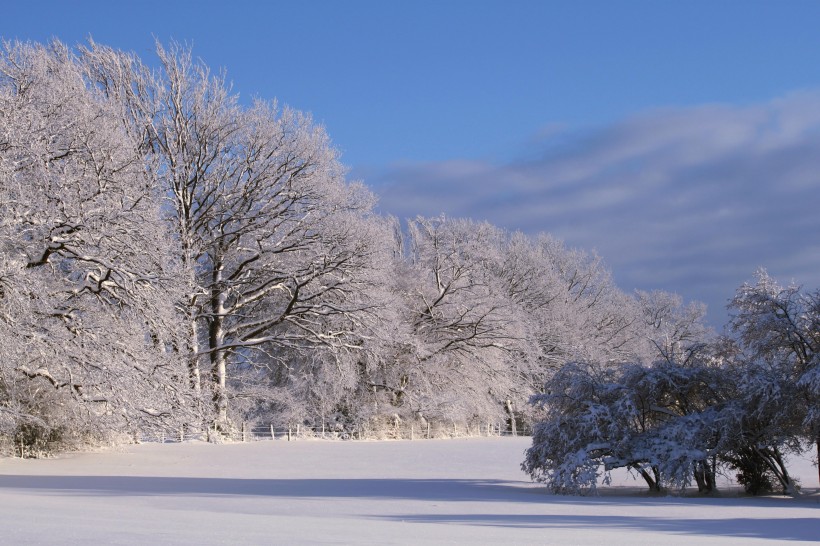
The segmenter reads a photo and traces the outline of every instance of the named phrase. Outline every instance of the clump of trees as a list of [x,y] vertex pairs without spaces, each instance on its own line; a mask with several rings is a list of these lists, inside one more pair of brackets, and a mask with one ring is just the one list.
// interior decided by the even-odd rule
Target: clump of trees
[[238,423],[255,420],[278,425],[379,426],[387,423],[526,422],[532,412],[526,402],[560,362],[574,358],[624,360],[643,351],[638,299],[618,291],[598,257],[568,248],[548,236],[529,237],[463,219],[418,218],[403,222],[373,213],[374,197],[360,184],[345,181],[345,169],[325,132],[305,114],[271,102],[240,103],[221,74],[214,74],[185,47],[157,45],[157,66],[150,66],[134,55],[91,42],[74,50],[56,41],[48,45],[7,42],[0,53],[0,249],[0,438],[25,452],[61,448],[122,433],[133,435],[150,430],[230,432]]
[[[6,42],[0,56],[0,449],[30,454],[153,431],[202,433],[216,439],[249,421],[277,425],[388,428],[398,423],[482,425],[491,422],[537,427],[525,468],[558,492],[594,487],[598,465],[631,467],[657,489],[696,480],[703,491],[712,489],[719,465],[734,465],[754,487],[790,483],[781,455],[817,433],[817,298],[767,282],[744,290],[735,301],[737,342],[710,342],[701,307],[662,292],[626,294],[617,288],[600,258],[542,234],[533,237],[466,219],[418,218],[402,221],[374,213],[374,197],[361,183],[350,183],[326,132],[305,114],[270,101],[239,102],[222,74],[214,74],[185,47],[158,45],[155,67],[133,55],[92,42],[80,47]],[[785,401],[797,397],[806,402],[784,414]]]
[[546,392],[533,397],[533,403],[545,411],[545,418],[535,427],[533,443],[522,466],[534,479],[544,482],[552,491],[562,493],[590,492],[614,468],[627,468],[642,476],[652,492],[668,488],[682,489],[696,483],[699,492],[714,492],[716,473],[724,468],[734,473],[748,492],[756,494],[776,490],[793,495],[799,486],[789,474],[784,457],[791,453],[799,453],[818,440],[818,350],[820,346],[820,290],[809,294],[794,286],[782,287],[761,270],[754,285],[743,284],[732,301],[730,330],[738,335],[708,340],[680,333],[692,331],[694,316],[679,308],[659,313],[657,304],[646,307],[647,318],[656,325],[674,325],[661,343],[653,341],[658,349],[655,360],[609,366],[593,361],[565,363],[546,383]]

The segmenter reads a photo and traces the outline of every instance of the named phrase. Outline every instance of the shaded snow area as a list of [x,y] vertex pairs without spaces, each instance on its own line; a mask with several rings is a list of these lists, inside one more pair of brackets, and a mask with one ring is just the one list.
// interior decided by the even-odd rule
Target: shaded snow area
[[0,459],[0,541],[6,544],[299,544],[427,544],[454,543],[635,545],[644,544],[793,544],[820,540],[820,507],[816,469],[809,460],[794,461],[793,469],[803,482],[804,497],[748,498],[726,489],[719,498],[644,495],[642,484],[623,474],[615,477],[615,485],[596,497],[552,497],[518,470],[529,438],[478,438],[474,439],[377,442],[274,441],[221,445],[198,443],[136,445],[115,452],[75,454],[47,460]]

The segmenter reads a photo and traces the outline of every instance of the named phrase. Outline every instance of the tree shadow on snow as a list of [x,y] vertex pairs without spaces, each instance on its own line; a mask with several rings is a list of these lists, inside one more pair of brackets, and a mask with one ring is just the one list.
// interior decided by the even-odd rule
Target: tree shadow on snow
[[[786,499],[738,497],[703,497],[651,496],[635,493],[635,488],[623,488],[624,494],[613,494],[616,488],[609,488],[604,496],[574,496],[552,495],[539,485],[524,481],[461,479],[341,478],[291,479],[123,476],[0,475],[0,489],[50,490],[57,493],[84,495],[149,495],[256,496],[310,498],[372,498],[402,500],[502,501],[564,504],[645,505],[684,504],[729,505],[747,504],[758,507],[782,508],[800,503],[800,499]],[[806,499],[806,506],[820,506],[820,501]]]
[[74,495],[147,495],[254,496],[304,498],[366,498],[404,500],[495,501],[542,501],[544,496],[532,495],[539,490],[529,487],[516,487],[502,481],[459,480],[441,479],[255,479],[183,477],[87,476],[46,476],[0,475],[0,489],[48,490],[54,493]]
[[[729,506],[748,506],[772,508],[818,507],[818,502],[780,499],[652,497],[624,496],[578,497],[548,495],[543,488],[524,482],[512,482],[500,480],[426,479],[252,479],[185,477],[87,476],[56,476],[0,475],[0,490],[39,491],[50,495],[109,496],[151,496],[262,497],[288,499],[365,499],[427,501],[538,503],[548,510],[550,505],[619,505],[627,507],[672,505],[714,505],[716,509]],[[398,516],[382,516],[381,519],[447,524],[482,525],[518,528],[591,528],[598,527],[655,530],[684,534],[762,538],[781,540],[817,540],[819,519],[797,518],[674,519],[630,516],[590,515],[430,514],[410,514]]]
[[377,518],[385,520],[408,522],[527,528],[564,530],[576,528],[580,531],[605,528],[613,529],[653,531],[681,535],[716,536],[764,539],[782,541],[817,541],[820,531],[820,520],[816,518],[748,518],[709,519],[687,518],[660,518],[633,516],[593,515],[537,515],[483,514],[434,514],[420,515],[415,514]]

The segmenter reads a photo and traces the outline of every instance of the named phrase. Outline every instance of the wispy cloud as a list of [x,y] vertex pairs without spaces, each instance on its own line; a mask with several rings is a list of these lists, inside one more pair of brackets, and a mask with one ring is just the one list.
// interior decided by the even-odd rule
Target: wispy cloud
[[486,220],[505,227],[529,232],[548,231],[564,239],[568,245],[599,250],[611,267],[619,283],[625,290],[663,288],[709,304],[711,320],[718,325],[725,320],[724,306],[736,287],[762,265],[783,282],[795,280],[813,288],[820,286],[820,93],[804,92],[760,104],[741,107],[718,105],[649,111],[616,124],[585,132],[563,133],[544,143],[538,156],[498,165],[477,161],[455,161],[397,166],[369,179],[381,197],[381,210],[402,217],[444,214]]

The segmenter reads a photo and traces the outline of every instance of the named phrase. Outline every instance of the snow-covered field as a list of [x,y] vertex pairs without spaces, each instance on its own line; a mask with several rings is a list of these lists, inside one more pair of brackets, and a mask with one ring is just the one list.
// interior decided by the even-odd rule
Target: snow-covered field
[[351,544],[497,543],[506,544],[727,544],[790,543],[820,541],[820,503],[816,468],[807,460],[795,461],[794,467],[808,495],[798,498],[747,498],[728,491],[718,498],[644,496],[642,484],[622,474],[617,485],[597,497],[552,497],[518,470],[529,438],[477,438],[473,439],[378,442],[283,441],[220,445],[200,443],[137,445],[113,452],[75,454],[47,460],[0,459],[0,541],[4,544]]

